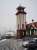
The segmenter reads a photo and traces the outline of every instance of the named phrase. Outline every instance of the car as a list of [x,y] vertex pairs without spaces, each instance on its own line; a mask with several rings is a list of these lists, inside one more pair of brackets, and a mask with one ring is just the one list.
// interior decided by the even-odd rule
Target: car
[[37,38],[33,38],[33,40],[31,40],[25,45],[23,45],[24,48],[28,48],[28,50],[37,50]]
[[37,44],[37,38],[33,38],[33,40],[29,41],[29,44]]
[[28,48],[28,50],[37,50],[37,38],[33,38],[33,40],[31,41],[29,41]]
[[29,41],[23,41],[23,42],[22,46],[27,48],[26,45],[29,44]]

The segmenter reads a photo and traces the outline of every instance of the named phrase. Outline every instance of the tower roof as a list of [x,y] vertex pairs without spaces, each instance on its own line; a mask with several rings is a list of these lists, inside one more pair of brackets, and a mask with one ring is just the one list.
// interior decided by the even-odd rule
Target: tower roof
[[24,11],[25,7],[21,6],[19,6],[15,9],[19,10],[23,9]]
[[21,14],[19,13],[23,14],[26,14],[26,12],[17,12],[16,15]]
[[26,14],[25,10],[24,12],[25,7],[21,6],[18,6],[17,9],[18,10],[16,14],[17,15],[21,13],[22,14]]

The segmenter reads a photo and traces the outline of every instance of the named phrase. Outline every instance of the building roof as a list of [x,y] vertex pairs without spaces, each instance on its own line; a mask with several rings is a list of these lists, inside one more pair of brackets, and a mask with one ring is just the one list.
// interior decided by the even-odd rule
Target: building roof
[[32,28],[37,28],[37,22],[33,22],[35,23],[30,23],[26,25],[27,28],[34,27]]

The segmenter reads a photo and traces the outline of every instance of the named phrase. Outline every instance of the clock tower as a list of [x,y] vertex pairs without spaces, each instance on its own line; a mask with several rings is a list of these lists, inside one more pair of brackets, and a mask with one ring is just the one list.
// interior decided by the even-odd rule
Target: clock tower
[[26,34],[26,12],[24,11],[25,7],[21,6],[19,6],[18,5],[16,14],[17,18],[17,38],[21,38],[25,36]]

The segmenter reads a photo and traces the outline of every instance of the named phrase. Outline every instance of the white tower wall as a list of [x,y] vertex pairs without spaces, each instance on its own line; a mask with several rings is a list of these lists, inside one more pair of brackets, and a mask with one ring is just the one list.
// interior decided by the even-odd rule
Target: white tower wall
[[[21,12],[18,16],[17,14],[17,29],[21,29],[22,29],[22,24],[24,25],[24,29],[23,27],[24,30],[26,26],[25,22],[26,24],[26,14],[21,14]],[[19,24],[19,28],[18,28],[18,24]]]

